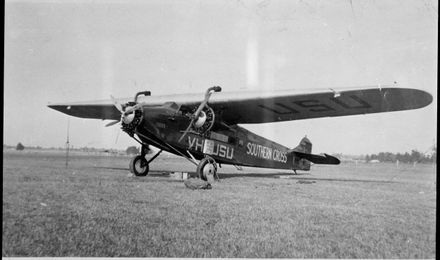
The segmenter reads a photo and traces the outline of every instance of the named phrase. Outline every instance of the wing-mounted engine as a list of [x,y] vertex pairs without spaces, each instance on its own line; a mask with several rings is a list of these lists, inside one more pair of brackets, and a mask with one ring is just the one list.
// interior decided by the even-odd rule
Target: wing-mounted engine
[[143,112],[142,108],[144,104],[138,102],[137,100],[140,95],[144,95],[147,96],[151,95],[151,91],[144,91],[136,93],[136,94],[133,102],[129,102],[125,104],[121,104],[118,102],[111,96],[115,107],[116,107],[121,114],[121,119],[111,122],[105,126],[110,126],[121,122],[122,130],[129,134],[131,136],[133,136],[136,128],[141,122],[143,118]]
[[[123,115],[121,115],[121,125],[122,130],[126,132],[130,135],[134,135],[133,134],[136,128],[141,122],[143,117],[143,113],[142,109],[134,109],[134,110],[127,114]],[[134,102],[127,102],[124,107],[123,105],[124,110],[131,110],[137,104]]]

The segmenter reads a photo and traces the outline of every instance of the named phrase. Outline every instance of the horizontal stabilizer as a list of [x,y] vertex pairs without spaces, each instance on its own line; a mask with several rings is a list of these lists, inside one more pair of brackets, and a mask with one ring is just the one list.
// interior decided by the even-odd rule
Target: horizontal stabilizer
[[333,164],[335,165],[340,164],[340,160],[337,158],[324,153],[324,156],[320,155],[319,155],[304,153],[293,151],[293,155],[302,159],[305,159],[315,164]]

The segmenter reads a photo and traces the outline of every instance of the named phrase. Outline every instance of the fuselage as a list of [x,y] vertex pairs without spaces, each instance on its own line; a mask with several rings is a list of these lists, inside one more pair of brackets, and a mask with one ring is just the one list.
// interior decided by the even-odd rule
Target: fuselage
[[289,154],[289,148],[260,136],[238,125],[228,126],[217,124],[207,133],[202,135],[194,132],[189,132],[179,143],[179,139],[188,125],[188,119],[176,113],[175,109],[163,107],[147,107],[143,109],[144,120],[137,126],[137,134],[144,142],[174,154],[188,156],[200,159],[207,155],[211,156],[219,163],[246,166],[283,169],[295,169],[293,155]]

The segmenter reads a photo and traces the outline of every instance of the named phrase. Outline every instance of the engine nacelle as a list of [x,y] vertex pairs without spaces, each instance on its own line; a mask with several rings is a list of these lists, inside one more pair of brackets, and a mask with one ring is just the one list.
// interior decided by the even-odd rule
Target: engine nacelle
[[[122,115],[121,121],[122,129],[122,130],[126,132],[130,135],[134,135],[133,134],[136,128],[140,123],[141,122],[143,117],[143,113],[142,109],[136,109],[130,113],[126,115]],[[125,105],[126,110],[135,105],[137,103],[131,102],[130,102]]]

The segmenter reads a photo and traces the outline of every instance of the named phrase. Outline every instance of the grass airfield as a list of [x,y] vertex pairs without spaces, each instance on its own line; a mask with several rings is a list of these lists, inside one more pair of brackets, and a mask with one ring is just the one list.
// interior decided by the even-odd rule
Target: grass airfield
[[169,177],[169,171],[195,172],[195,167],[184,159],[160,155],[150,166],[150,174],[146,177],[134,177],[128,171],[129,157],[118,157],[74,154],[70,156],[69,167],[65,169],[65,153],[3,151],[3,175],[2,256],[70,256],[83,257],[106,256],[167,257],[189,257],[352,258],[435,258],[436,208],[436,172],[433,165],[375,164],[343,164],[339,166],[313,166],[311,171],[305,174],[293,175],[287,171],[249,168],[239,171],[234,167],[224,166],[219,170],[221,181],[213,183],[213,190],[190,190],[184,187],[183,181]]

